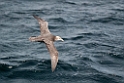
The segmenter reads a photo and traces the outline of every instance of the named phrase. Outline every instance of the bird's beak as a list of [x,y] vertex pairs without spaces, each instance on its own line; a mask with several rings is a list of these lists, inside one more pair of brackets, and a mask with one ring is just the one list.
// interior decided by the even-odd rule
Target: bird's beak
[[61,41],[65,41],[62,39],[61,37]]

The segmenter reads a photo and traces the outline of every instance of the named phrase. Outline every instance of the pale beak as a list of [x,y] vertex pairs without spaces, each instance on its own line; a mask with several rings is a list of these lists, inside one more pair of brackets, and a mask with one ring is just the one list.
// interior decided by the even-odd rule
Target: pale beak
[[62,39],[61,37],[61,41],[65,41]]

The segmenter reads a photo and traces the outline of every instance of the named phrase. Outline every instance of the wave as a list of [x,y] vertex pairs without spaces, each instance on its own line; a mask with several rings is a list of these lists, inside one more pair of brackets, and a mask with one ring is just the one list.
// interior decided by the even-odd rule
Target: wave
[[124,9],[110,9],[113,10],[117,12],[124,12]]
[[63,18],[59,17],[57,18],[50,18],[49,20],[51,21],[64,23],[68,23],[68,21]]
[[64,3],[72,5],[77,5],[77,3],[72,1],[65,1]]
[[[0,52],[11,52],[12,50],[12,48],[10,44],[2,44],[4,43],[0,44]],[[10,49],[11,49],[11,50],[10,51]]]
[[77,35],[81,35],[85,37],[89,36],[93,36],[104,37],[109,37],[109,35],[102,32],[101,33],[99,32],[86,32],[84,33],[80,33]]
[[114,16],[110,16],[108,17],[95,19],[93,19],[89,22],[95,22],[106,23],[110,23],[118,25],[124,25],[123,20],[124,22],[124,19],[120,18],[112,17]]

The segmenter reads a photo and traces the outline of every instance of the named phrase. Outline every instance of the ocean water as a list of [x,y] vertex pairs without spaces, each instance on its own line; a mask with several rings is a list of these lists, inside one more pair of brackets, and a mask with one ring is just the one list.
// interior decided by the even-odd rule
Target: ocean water
[[[124,83],[124,0],[65,0],[1,0],[0,5],[0,83]],[[53,73],[51,70],[50,56],[48,52],[44,43],[35,42],[31,42],[27,39],[31,36],[38,36],[40,33],[40,29],[37,20],[33,18],[33,14],[37,15],[42,18],[49,22],[49,28],[52,34],[61,36],[65,41],[63,42],[56,42],[54,43],[56,47],[59,52],[59,59],[58,64],[55,71]]]

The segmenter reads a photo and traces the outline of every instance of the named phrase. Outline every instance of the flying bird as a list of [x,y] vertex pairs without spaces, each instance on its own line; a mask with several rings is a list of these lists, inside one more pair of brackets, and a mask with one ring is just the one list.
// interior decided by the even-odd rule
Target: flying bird
[[48,22],[42,19],[37,16],[33,15],[33,17],[37,19],[39,23],[40,27],[41,34],[39,36],[33,37],[29,37],[29,40],[35,42],[44,42],[50,54],[51,60],[51,65],[52,73],[54,71],[57,65],[58,59],[58,52],[56,48],[55,47],[53,42],[59,40],[64,41],[60,36],[56,36],[52,34],[51,33],[48,27]]

